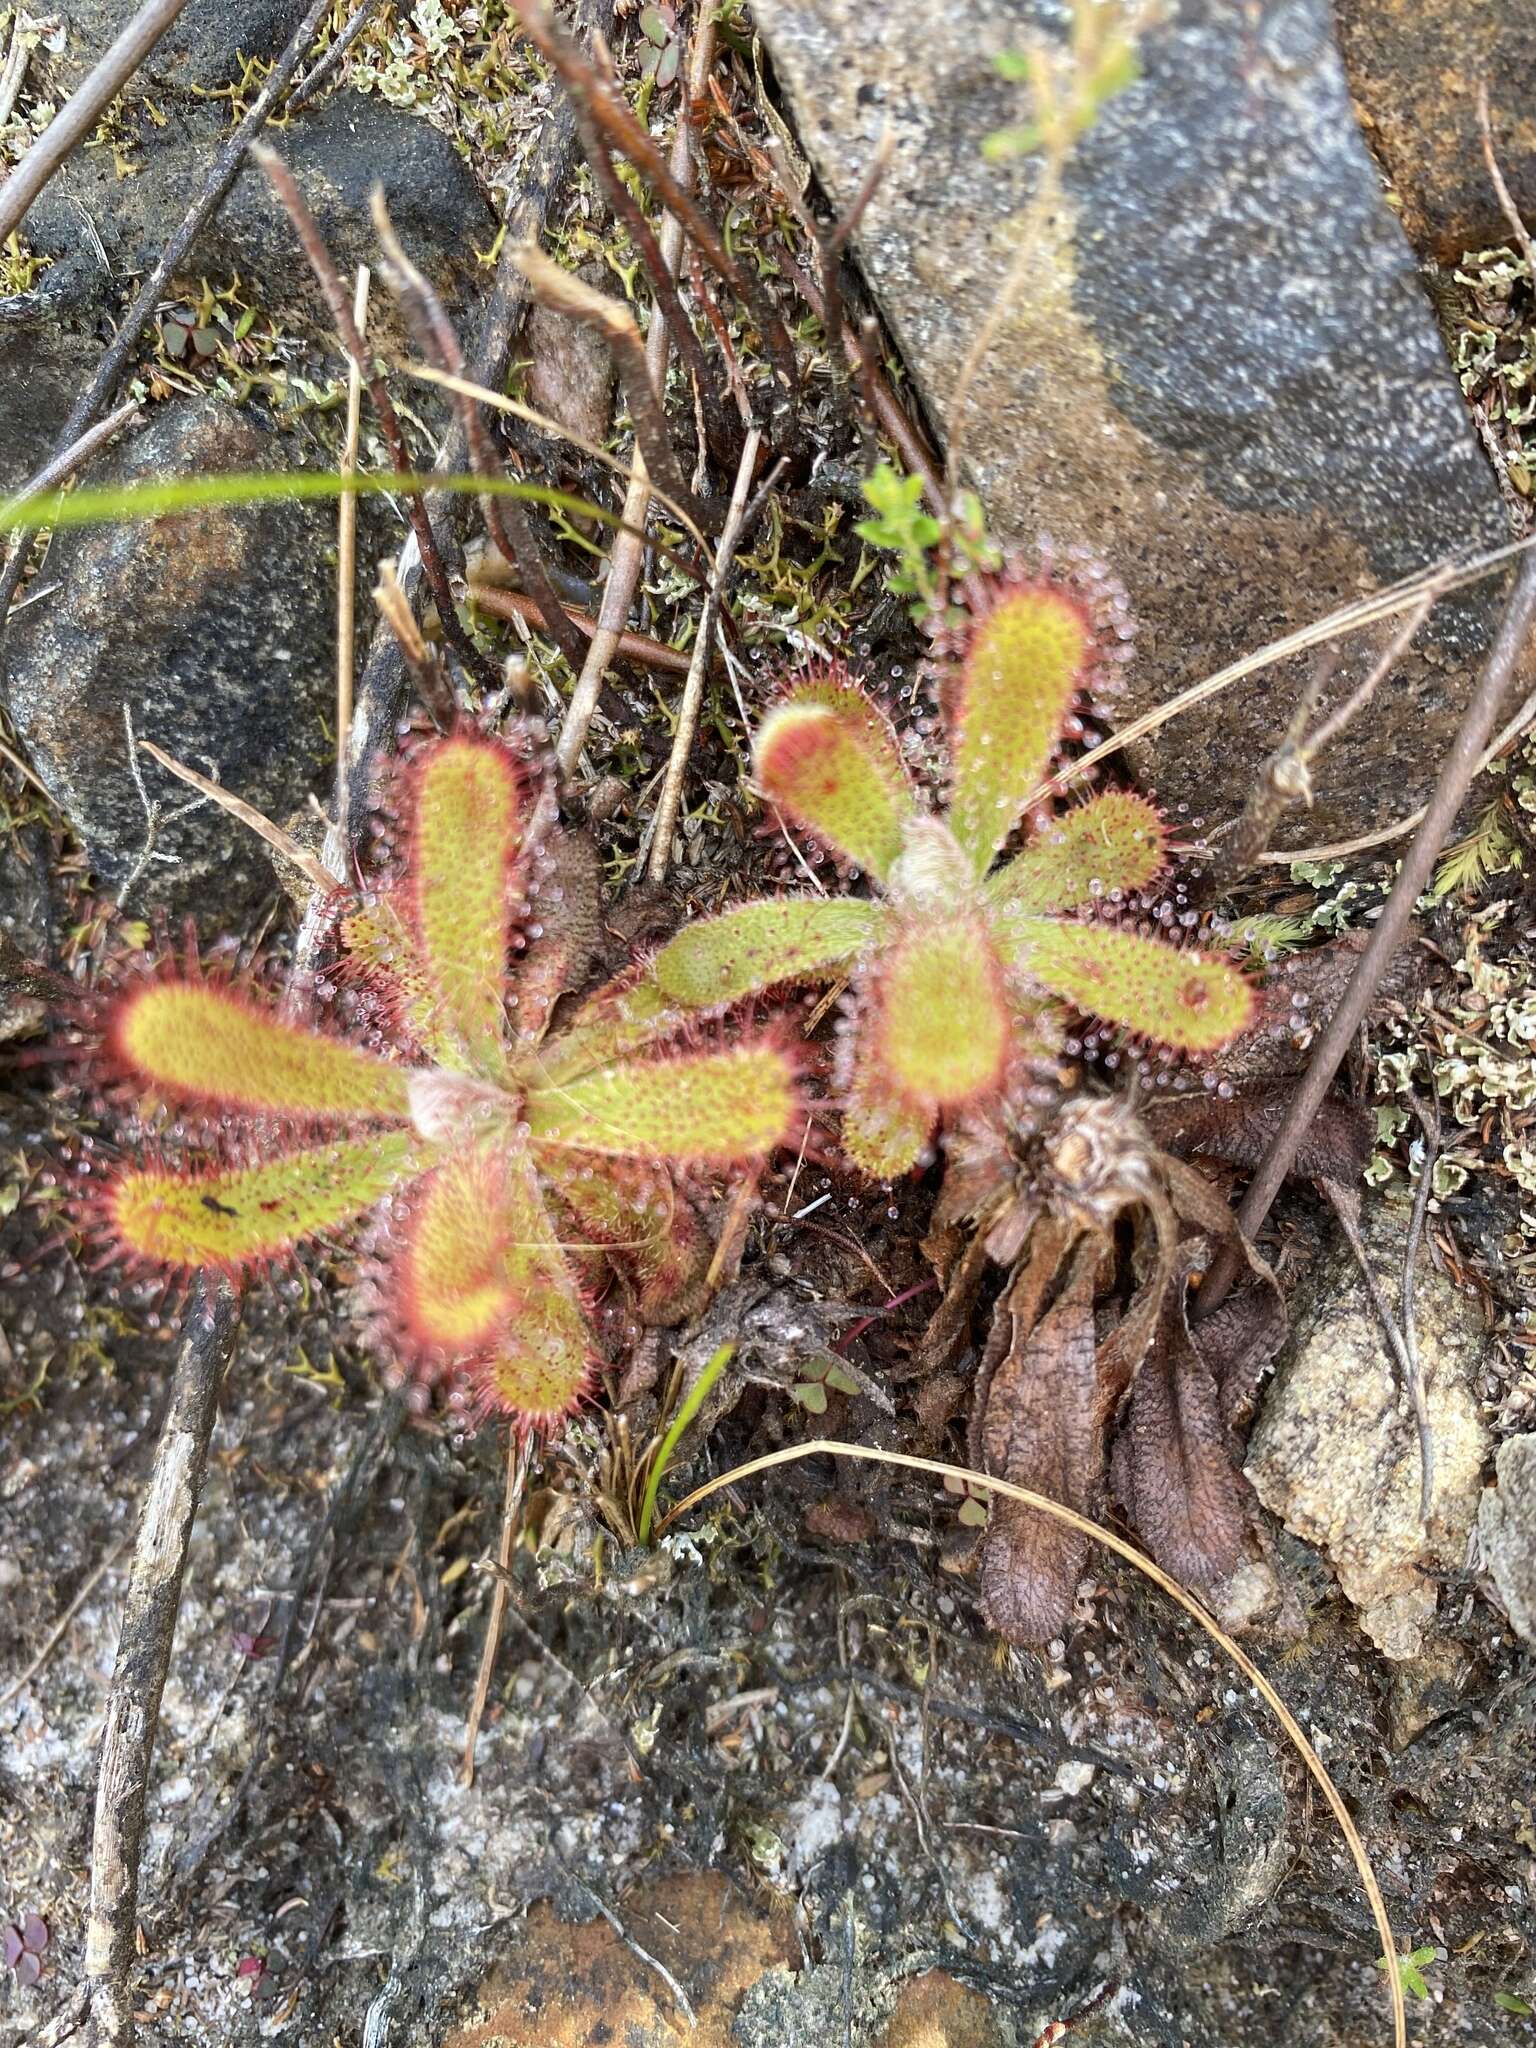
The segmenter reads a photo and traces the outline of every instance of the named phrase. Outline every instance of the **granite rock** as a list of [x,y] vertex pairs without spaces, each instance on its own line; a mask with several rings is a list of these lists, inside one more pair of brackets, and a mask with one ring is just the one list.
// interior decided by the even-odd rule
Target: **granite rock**
[[1536,1433],[1513,1437],[1500,1446],[1496,1462],[1496,1486],[1485,1493],[1478,1508],[1477,1534],[1481,1560],[1515,1631],[1527,1642],[1536,1644]]
[[1469,5],[1467,0],[1337,0],[1338,34],[1349,82],[1365,136],[1390,183],[1391,197],[1419,254],[1441,264],[1452,264],[1467,249],[1507,240],[1509,231],[1486,172],[1477,117],[1477,83],[1488,81],[1491,119],[1501,168],[1519,208],[1529,217],[1536,212],[1536,0],[1497,0],[1497,4]]
[[[1457,549],[1502,542],[1506,517],[1462,407],[1405,242],[1356,123],[1325,0],[1279,0],[1256,11],[1213,0],[1176,0],[1142,42],[1143,78],[1104,107],[1068,163],[1062,205],[1042,222],[1038,256],[978,378],[962,435],[966,464],[1001,535],[1026,544],[1043,532],[1101,553],[1126,583],[1143,625],[1126,710],[1135,714],[1296,627]],[[979,152],[985,135],[1019,118],[1018,92],[994,75],[992,56],[1038,32],[1060,35],[1063,11],[1043,0],[985,0],[959,11],[938,0],[761,0],[756,12],[812,162],[835,205],[848,203],[889,122],[896,154],[857,239],[864,270],[935,426],[946,436],[961,362],[1010,269],[1038,175],[1030,161],[994,167]],[[1315,809],[1286,821],[1280,844],[1329,842],[1392,821],[1424,798],[1484,647],[1496,592],[1443,605],[1389,689],[1319,767]],[[1216,824],[1241,808],[1259,758],[1277,742],[1299,687],[1295,667],[1257,675],[1162,730],[1138,764],[1166,800]],[[1356,680],[1367,650],[1355,645],[1335,688]]]
[[[1262,1503],[1295,1534],[1325,1551],[1366,1632],[1389,1659],[1418,1656],[1438,1605],[1434,1573],[1464,1568],[1489,1446],[1475,1385],[1488,1346],[1477,1304],[1457,1290],[1421,1244],[1415,1286],[1418,1349],[1434,1445],[1435,1478],[1427,1527],[1419,1520],[1420,1462],[1414,1419],[1347,1245],[1341,1243],[1321,1261],[1301,1300],[1292,1304],[1293,1330],[1249,1443],[1246,1471]],[[1361,1232],[1387,1301],[1395,1301],[1406,1243],[1407,1204],[1383,1201],[1367,1206]]]
[[[331,699],[332,580],[323,564],[330,537],[324,514],[313,506],[282,502],[253,507],[206,507],[180,516],[59,532],[52,541],[45,580],[60,586],[14,618],[0,653],[0,689],[24,749],[106,883],[119,886],[133,871],[147,838],[144,808],[129,771],[122,707],[130,707],[136,730],[206,774],[212,761],[222,782],[271,817],[300,805],[322,771],[328,744],[321,721]],[[202,910],[245,903],[272,886],[271,869],[257,840],[220,810],[206,806],[162,829],[156,851],[175,858],[146,867],[133,900]],[[170,406],[93,481],[283,466],[280,444],[243,414],[212,399]],[[146,759],[142,763],[147,794],[170,809],[184,801],[186,788]]]

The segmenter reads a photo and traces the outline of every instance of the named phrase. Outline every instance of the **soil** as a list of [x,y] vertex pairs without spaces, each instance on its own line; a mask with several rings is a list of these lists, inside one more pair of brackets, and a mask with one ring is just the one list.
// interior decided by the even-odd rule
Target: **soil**
[[[466,1784],[464,1734],[494,1588],[505,1445],[406,1414],[355,1337],[347,1263],[315,1257],[252,1288],[222,1401],[159,1729],[140,1896],[142,2037],[157,2043],[293,2042],[302,2048],[569,2047],[1028,2048],[1071,2020],[1071,2043],[1357,2048],[1389,2039],[1376,1934],[1342,1841],[1264,1706],[1188,1618],[1106,1554],[1068,1637],[1037,1656],[1008,1650],[983,1626],[956,1547],[955,1499],[925,1477],[814,1457],[720,1493],[645,1550],[621,1545],[602,1490],[625,1445],[612,1386],[535,1465],[491,1699]],[[74,1235],[58,1198],[72,1152],[108,1142],[99,1105],[29,1016],[0,1068],[0,1916],[41,1915],[49,1935],[36,1988],[0,1967],[0,2045],[44,2037],[79,1980],[98,1742],[134,1530],[162,1414],[179,1302],[125,1278]],[[1425,1949],[1414,2040],[1473,2046],[1536,2038],[1536,1669],[1473,1573],[1447,1566],[1421,1654],[1392,1664],[1372,1646],[1319,1554],[1266,1521],[1262,1542],[1284,1599],[1243,1637],[1316,1744],[1357,1820],[1404,1948]],[[684,1356],[748,1336],[708,1417],[684,1442],[666,1491],[812,1436],[930,1449],[917,1422],[909,1356],[932,1303],[923,1251],[933,1177],[877,1190],[812,1155],[768,1173],[737,1280],[674,1346]],[[848,591],[860,555],[835,478],[859,451],[823,380],[805,403],[834,491],[786,498],[745,552],[737,615],[744,659],[708,699],[678,854],[665,892],[633,887],[671,681],[624,669],[602,702],[588,780],[623,935],[653,936],[790,861],[746,793],[737,687],[755,710],[809,619],[905,701],[915,695],[915,639],[876,575]],[[112,954],[114,923],[61,820],[2,762],[7,815],[0,880],[20,941],[84,978]],[[1519,1238],[1508,1181],[1463,1186],[1458,1280],[1471,1316],[1497,1326],[1479,1396],[1495,1434],[1518,1428],[1519,1337],[1532,1303],[1524,1263],[1484,1295],[1476,1242]],[[1294,1195],[1275,1226],[1294,1305],[1317,1270],[1327,1212]],[[840,1336],[859,1387],[814,1416],[793,1396],[797,1365]],[[290,916],[277,885],[218,938],[283,950]],[[644,630],[677,631],[689,602],[654,562],[640,614]],[[626,1403],[636,1442],[655,1424],[655,1392]],[[1355,912],[1364,917],[1388,869],[1364,864]]]

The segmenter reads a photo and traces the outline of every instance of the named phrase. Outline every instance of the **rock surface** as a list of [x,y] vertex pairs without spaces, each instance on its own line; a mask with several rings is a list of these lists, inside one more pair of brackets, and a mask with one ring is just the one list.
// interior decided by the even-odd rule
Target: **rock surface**
[[[52,541],[45,581],[62,587],[22,611],[5,636],[0,679],[8,709],[31,762],[79,834],[100,877],[117,886],[131,874],[146,841],[146,813],[129,771],[122,705],[132,710],[136,732],[205,773],[216,762],[219,780],[267,814],[281,816],[303,802],[323,767],[327,744],[321,721],[331,699],[332,580],[324,565],[330,534],[323,513],[311,506],[278,503],[244,508],[208,507],[182,516],[61,532]],[[147,866],[136,899],[206,907],[211,891],[229,905],[271,887],[271,871],[256,839],[222,812],[206,806],[161,830],[156,850],[176,859]],[[108,472],[116,479],[171,476],[282,465],[281,446],[243,414],[209,399],[165,407]],[[174,809],[187,795],[184,786],[144,758],[143,778],[150,798]]]
[[1468,5],[1466,0],[1337,0],[1340,46],[1365,134],[1388,178],[1406,230],[1420,253],[1442,264],[1452,263],[1467,249],[1508,239],[1508,230],[1485,170],[1476,110],[1477,83],[1488,82],[1491,118],[1502,173],[1523,213],[1536,213],[1536,0],[1499,0],[1493,5]]
[[1496,1486],[1483,1494],[1478,1513],[1477,1534],[1482,1560],[1515,1631],[1528,1643],[1536,1643],[1536,1434],[1525,1434],[1506,1441],[1499,1449],[1496,1464]]
[[[1475,1304],[1459,1293],[1421,1246],[1415,1292],[1418,1348],[1434,1442],[1435,1478],[1427,1533],[1419,1520],[1420,1467],[1416,1429],[1348,1247],[1342,1244],[1325,1260],[1306,1301],[1295,1308],[1293,1333],[1250,1441],[1246,1471],[1263,1503],[1293,1532],[1326,1552],[1369,1637],[1392,1660],[1417,1657],[1436,1610],[1435,1570],[1461,1570],[1477,1512],[1488,1439],[1474,1387],[1487,1344]],[[1395,1300],[1406,1238],[1405,1205],[1383,1202],[1366,1210],[1361,1231],[1387,1300]]]
[[[1406,247],[1356,126],[1325,0],[1283,0],[1256,13],[1215,0],[1180,0],[1142,40],[1143,79],[1105,106],[1068,165],[1064,206],[1043,226],[1039,256],[976,384],[964,431],[966,463],[1003,535],[1028,542],[1041,532],[1099,551],[1126,583],[1143,626],[1128,702],[1136,713],[1301,624],[1458,548],[1501,542],[1506,518],[1465,416]],[[985,0],[966,10],[915,0],[885,22],[861,0],[765,0],[755,9],[814,165],[836,204],[849,202],[889,122],[896,154],[858,238],[863,265],[924,402],[946,436],[961,362],[1008,274],[1032,188],[1032,167],[987,165],[982,138],[1019,117],[1018,93],[992,73],[991,57],[1035,31],[1060,34],[1060,10],[1039,0]],[[1281,844],[1315,844],[1384,824],[1422,800],[1466,692],[1493,600],[1487,595],[1442,609],[1392,687],[1320,767],[1315,808],[1279,835]],[[1296,694],[1295,671],[1258,675],[1164,730],[1146,763],[1161,795],[1217,822],[1240,808],[1260,753],[1275,744]],[[1361,671],[1357,647],[1337,687]]]

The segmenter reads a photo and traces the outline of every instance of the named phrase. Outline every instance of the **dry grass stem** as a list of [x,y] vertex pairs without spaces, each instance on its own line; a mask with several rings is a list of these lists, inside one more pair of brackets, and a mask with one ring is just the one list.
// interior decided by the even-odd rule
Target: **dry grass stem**
[[1484,163],[1501,210],[1525,261],[1529,280],[1536,287],[1536,249],[1517,205],[1503,175],[1493,139],[1487,82],[1485,78],[1478,84],[1476,107]]
[[[338,502],[338,560],[336,650],[336,818],[344,831],[346,823],[346,777],[347,737],[351,727],[355,665],[355,598],[357,515],[357,498],[347,493]],[[357,471],[359,449],[362,376],[358,362],[349,362],[345,431],[340,470],[348,477]],[[370,276],[367,266],[358,265],[352,315],[360,338],[365,335]]]
[[503,1507],[488,1627],[468,1719],[459,1782],[467,1787],[473,1784],[478,1737],[493,1678],[511,1583],[510,1571],[531,1459],[533,1438],[509,1430]]
[[315,889],[328,897],[335,893],[338,884],[316,857],[252,806],[224,787],[181,762],[151,741],[140,739],[137,746],[162,767],[210,800],[261,838],[306,878]]
[[690,664],[679,705],[677,725],[659,802],[648,870],[652,882],[663,881],[669,865],[687,766],[697,728],[704,687],[720,611],[725,596],[734,552],[747,528],[748,494],[761,445],[761,435],[753,428],[746,437],[717,553],[714,579],[704,601]]
[[0,508],[0,531],[7,527],[15,510],[32,494],[57,489],[124,428],[140,416],[142,409],[138,400],[130,400],[85,431],[68,447],[51,457],[14,498]]

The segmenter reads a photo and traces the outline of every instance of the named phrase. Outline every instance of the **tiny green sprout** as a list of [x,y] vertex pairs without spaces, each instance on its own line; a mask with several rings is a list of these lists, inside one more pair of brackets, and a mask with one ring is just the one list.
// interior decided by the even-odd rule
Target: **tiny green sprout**
[[[1421,2001],[1429,1999],[1430,1991],[1422,1972],[1425,1967],[1437,1961],[1439,1952],[1434,1945],[1423,1945],[1406,1955],[1399,1955],[1393,1958],[1403,1990],[1409,1996]],[[1384,1971],[1389,1960],[1384,1956],[1379,1958],[1376,1966]]]
[[989,1501],[986,1492],[962,1474],[952,1472],[946,1475],[944,1482],[945,1491],[960,1497],[961,1504],[957,1511],[957,1521],[964,1527],[977,1529],[985,1527],[989,1519]]
[[819,1416],[826,1412],[829,1391],[852,1395],[858,1391],[858,1383],[832,1354],[826,1354],[808,1367],[803,1378],[790,1388],[791,1396],[808,1414]]
[[947,526],[923,507],[924,483],[915,473],[904,476],[887,462],[879,463],[861,487],[874,515],[856,523],[854,531],[871,544],[898,557],[886,577],[888,589],[909,599],[912,616],[920,621],[932,613],[940,600],[941,578],[937,550],[948,535],[948,574],[958,578],[980,571],[994,571],[1001,566],[1001,553],[989,536],[980,499],[973,490],[957,493]]
[[[1039,797],[1062,744],[1084,730],[1074,708],[1106,677],[1100,639],[1126,632],[1119,588],[1084,571],[1077,582],[1057,573],[971,581],[969,623],[951,639],[938,694],[949,741],[948,807],[936,812],[912,777],[896,734],[873,699],[835,667],[793,681],[756,735],[755,776],[765,797],[869,878],[874,894],[752,901],[680,932],[656,957],[654,976],[666,998],[700,1010],[725,1007],[783,984],[848,979],[854,996],[843,1047],[844,1145],[854,1163],[877,1179],[901,1175],[920,1161],[944,1118],[994,1104],[1062,1045],[1064,1017],[1081,1012],[1148,1042],[1194,1056],[1216,1050],[1249,1024],[1250,985],[1230,962],[1169,938],[1147,895],[1169,862],[1168,830],[1157,807],[1135,792],[1108,788],[1066,809]],[[1025,843],[996,865],[1022,826]]]
[[1536,2008],[1523,1998],[1515,1994],[1501,1991],[1493,1994],[1493,2002],[1502,2010],[1518,2017],[1530,2017],[1536,2014]]
[[678,1409],[653,1459],[645,1488],[637,1528],[637,1538],[641,1546],[648,1544],[660,1485],[678,1443],[700,1409],[719,1376],[734,1355],[736,1345],[727,1341],[719,1347],[706,1364]]
[[1029,88],[1034,119],[988,135],[982,142],[982,155],[993,163],[1040,151],[1057,164],[1092,125],[1106,102],[1135,83],[1141,74],[1134,36],[1135,13],[1111,0],[1071,0],[1071,37],[1065,50],[1038,43],[1025,50],[1005,50],[993,58],[994,69],[1003,80]]
[[743,1034],[728,1046],[669,1045],[685,1018],[642,978],[608,984],[551,1031],[555,1002],[570,986],[597,908],[548,844],[551,807],[537,737],[520,727],[514,744],[464,727],[417,747],[400,775],[397,866],[378,886],[334,898],[335,982],[350,992],[352,1030],[292,1020],[245,991],[192,972],[147,974],[112,1000],[104,1035],[106,1053],[139,1096],[193,1116],[188,1145],[114,1169],[94,1201],[124,1256],[160,1268],[246,1273],[288,1256],[302,1243],[367,1224],[385,1355],[471,1416],[504,1415],[524,1429],[553,1427],[584,1397],[599,1355],[588,1298],[594,1280],[619,1274],[648,1322],[675,1320],[697,1294],[708,1255],[686,1174],[752,1167],[789,1136],[798,1115],[793,1064],[772,1038]]

